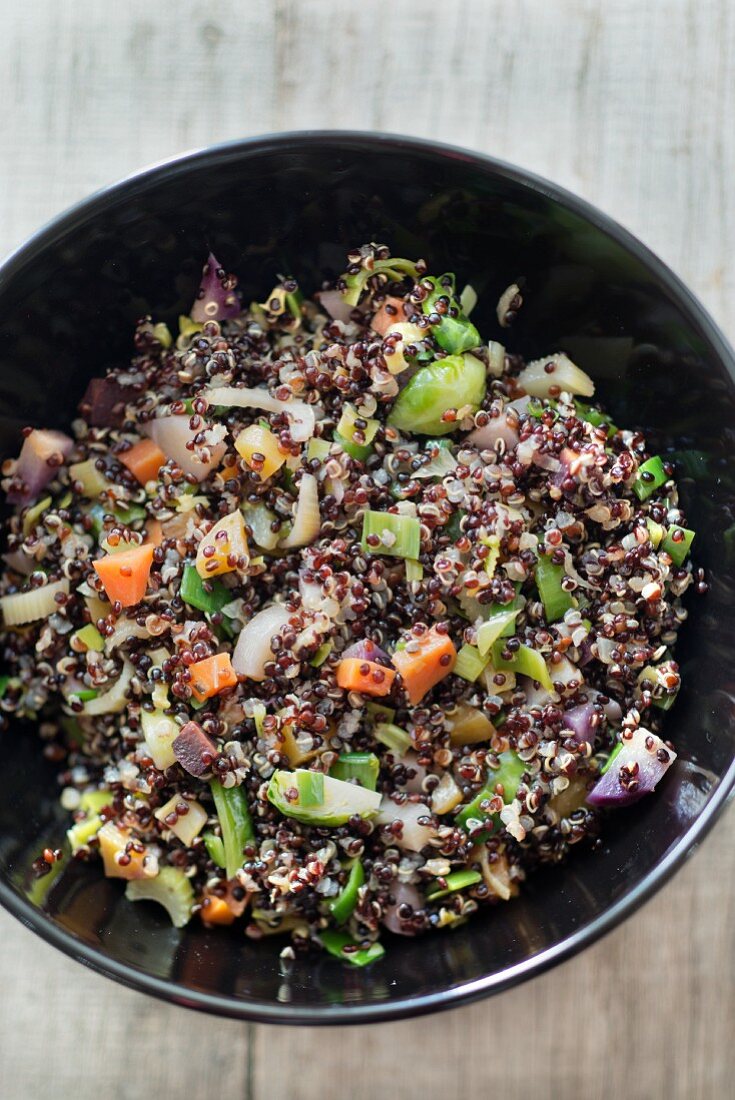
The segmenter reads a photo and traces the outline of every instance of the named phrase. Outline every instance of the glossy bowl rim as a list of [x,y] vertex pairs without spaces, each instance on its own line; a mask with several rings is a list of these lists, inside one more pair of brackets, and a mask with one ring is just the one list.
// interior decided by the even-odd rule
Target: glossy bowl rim
[[[229,996],[189,990],[175,981],[160,978],[113,959],[57,925],[0,879],[0,905],[49,944],[98,973],[170,1003],[244,1021],[298,1025],[348,1025],[408,1018],[456,1007],[508,989],[567,960],[608,933],[652,897],[695,851],[735,793],[735,757],[700,814],[650,873],[636,887],[602,912],[595,920],[558,943],[505,970],[438,992],[366,1005],[309,1006],[245,1001]],[[195,168],[206,162],[271,148],[313,147],[323,143],[371,149],[376,154],[387,148],[461,161],[489,174],[504,178],[556,202],[581,217],[635,256],[664,284],[691,323],[735,380],[735,353],[712,317],[679,277],[655,253],[619,223],[582,198],[536,174],[488,155],[432,140],[380,132],[352,130],[299,130],[257,135],[191,150],[157,162],[99,189],[55,216],[0,261],[0,294],[13,274],[33,261],[37,254],[83,219],[104,212],[142,184]]]

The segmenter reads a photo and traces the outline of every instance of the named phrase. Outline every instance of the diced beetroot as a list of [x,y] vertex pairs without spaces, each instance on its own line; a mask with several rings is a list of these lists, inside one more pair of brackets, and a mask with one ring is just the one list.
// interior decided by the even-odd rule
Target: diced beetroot
[[210,320],[222,320],[238,316],[241,311],[241,303],[235,292],[236,278],[226,273],[214,255],[210,253],[207,261],[204,266],[202,279],[197,296],[191,310],[191,319],[199,324]]
[[79,410],[82,417],[93,427],[120,427],[124,420],[126,403],[135,397],[134,391],[121,385],[110,377],[93,379],[89,382],[86,392],[79,405]]
[[63,433],[55,431],[34,429],[24,440],[12,477],[11,487],[7,494],[7,499],[10,504],[24,505],[33,501],[54,477],[73,447],[73,440]]
[[216,745],[197,722],[191,721],[184,725],[172,745],[173,752],[181,766],[190,774],[200,778],[211,772],[213,762],[217,755]]

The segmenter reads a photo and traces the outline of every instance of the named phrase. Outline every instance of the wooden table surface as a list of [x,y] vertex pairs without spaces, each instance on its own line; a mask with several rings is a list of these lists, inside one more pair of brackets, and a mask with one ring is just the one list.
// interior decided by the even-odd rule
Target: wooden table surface
[[[0,255],[70,202],[136,168],[192,147],[259,132],[314,127],[377,129],[426,135],[490,152],[546,175],[596,203],[653,247],[692,286],[733,340],[735,334],[735,6],[727,0],[442,0],[209,0],[133,0],[114,4],[83,0],[0,0],[0,55],[4,104],[0,126]],[[0,914],[0,1097],[4,1100],[136,1100],[147,1095],[295,1100],[493,1096],[516,1098],[720,1098],[734,1095],[735,817],[730,811],[698,854],[646,908],[588,952],[530,984],[479,1005],[418,1021],[343,1030],[282,1030],[217,1020],[155,1002],[96,976],[58,954],[5,914]]]

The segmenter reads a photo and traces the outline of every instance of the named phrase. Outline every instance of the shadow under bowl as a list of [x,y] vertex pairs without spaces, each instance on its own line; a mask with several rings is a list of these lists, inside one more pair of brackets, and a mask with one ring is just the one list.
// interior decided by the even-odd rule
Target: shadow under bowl
[[685,508],[698,533],[694,557],[708,570],[709,596],[689,599],[690,614],[678,652],[685,685],[665,727],[681,756],[654,796],[610,819],[601,852],[577,851],[566,864],[531,876],[520,899],[484,912],[459,929],[413,941],[392,937],[383,961],[361,971],[317,955],[285,965],[276,939],[255,943],[233,930],[173,929],[155,907],[126,902],[121,882],[104,880],[96,867],[78,866],[33,882],[29,864],[46,845],[60,846],[68,817],[59,807],[55,768],[43,760],[33,728],[3,734],[3,797],[0,803],[0,903],[46,940],[109,977],[180,1004],[244,1019],[307,1024],[384,1020],[444,1008],[507,988],[571,955],[610,929],[651,895],[689,855],[724,805],[735,784],[735,462],[735,360],[717,327],[679,280],[631,235],[587,204],[537,177],[471,152],[394,136],[326,132],[269,136],[213,148],[154,167],[89,198],[42,230],[0,266],[0,454],[15,454],[22,426],[66,427],[89,378],[130,359],[133,323],[145,313],[171,323],[191,305],[205,253],[211,248],[227,268],[238,273],[246,301],[261,296],[279,274],[293,274],[306,289],[341,270],[347,248],[371,239],[389,244],[393,254],[425,257],[433,271],[454,270],[479,293],[475,319],[482,332],[498,336],[494,303],[511,280],[525,279],[525,302],[515,325],[501,336],[510,351],[532,357],[563,348],[595,379],[598,394],[619,424],[644,428],[652,449],[674,457]]

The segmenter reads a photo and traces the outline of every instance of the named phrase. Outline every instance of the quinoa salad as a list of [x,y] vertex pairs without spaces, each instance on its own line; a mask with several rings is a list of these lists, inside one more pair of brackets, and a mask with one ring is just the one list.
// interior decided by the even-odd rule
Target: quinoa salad
[[41,878],[66,859],[88,861],[124,883],[127,899],[162,905],[173,924],[232,925],[251,938],[283,934],[285,957],[319,946],[349,965],[363,966],[380,958],[392,938],[458,925],[482,907],[509,901],[535,867],[563,860],[574,845],[599,845],[600,829],[620,827],[612,813],[651,793],[677,756],[661,725],[681,686],[674,653],[686,589],[707,590],[688,553],[695,533],[687,528],[669,461],[648,453],[642,433],[618,427],[594,401],[594,382],[561,351],[525,363],[498,343],[523,303],[517,284],[501,294],[492,328],[483,338],[470,318],[477,293],[417,261],[391,257],[385,245],[367,244],[348,254],[345,273],[306,298],[293,278],[283,277],[262,303],[243,301],[235,278],[210,254],[193,307],[174,330],[154,317],[137,323],[132,360],[89,384],[69,433],[27,427],[18,459],[4,462],[2,484],[9,507],[3,546],[0,711],[5,730],[15,715],[37,724],[45,756],[58,763],[61,805],[69,812],[68,846],[40,851],[33,870]]

